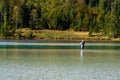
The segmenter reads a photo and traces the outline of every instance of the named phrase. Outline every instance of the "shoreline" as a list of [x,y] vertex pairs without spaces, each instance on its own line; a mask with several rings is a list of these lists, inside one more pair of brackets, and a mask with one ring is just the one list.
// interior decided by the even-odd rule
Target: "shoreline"
[[3,37],[0,38],[0,40],[39,40],[43,41],[41,40],[45,41],[43,40],[48,41],[46,40],[51,41],[66,41],[70,42],[74,41],[72,42],[77,42],[83,40],[85,40],[87,42],[120,42],[120,38],[111,38],[107,36],[103,36],[102,34],[97,34],[95,33],[91,36],[90,37],[88,32],[79,32],[71,30],[62,31],[58,30],[32,30],[28,28],[23,28],[21,29],[17,29],[13,35],[7,35]]
[[[82,41],[80,40],[50,40],[48,39],[47,41],[47,39],[33,40],[27,40],[29,39],[23,40],[11,40],[13,39],[9,40],[0,39],[0,42],[20,42],[33,43],[64,43],[62,42],[67,43],[78,43]],[[100,41],[96,40],[86,40],[84,39],[85,42],[92,43],[120,43],[120,41],[116,40],[98,40]]]
[[[80,49],[80,47],[79,43],[75,44],[29,44],[31,43],[25,44],[26,43],[22,44],[24,43],[20,44],[16,43],[14,44],[8,44],[0,45],[0,49]],[[85,49],[103,49],[101,50],[108,49],[119,50],[120,49],[120,45],[114,44],[113,45],[108,43],[109,44],[104,45],[102,44],[98,45],[100,44],[96,45],[95,44],[93,45],[94,44],[90,45],[86,44]]]
[[[1,41],[0,42],[0,49],[80,49],[80,43],[78,42],[64,42],[58,43],[60,42],[55,42],[53,43],[49,42],[45,43],[47,42],[43,42],[37,41],[39,42],[34,42],[30,40],[31,41],[28,40],[27,42],[26,40],[22,41],[18,40],[20,41],[16,41],[12,40],[12,41],[7,40],[3,41],[5,40]],[[120,49],[120,44],[116,42],[115,43],[111,43],[101,42],[103,43],[97,42],[92,42],[94,43],[90,42],[86,42],[85,50],[86,49],[113,49],[117,50]]]

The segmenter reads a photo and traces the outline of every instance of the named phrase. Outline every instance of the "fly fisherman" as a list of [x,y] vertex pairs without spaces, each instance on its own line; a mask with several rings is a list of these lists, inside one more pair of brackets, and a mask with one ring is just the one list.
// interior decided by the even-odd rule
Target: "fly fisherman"
[[82,51],[83,50],[84,50],[85,43],[83,39],[80,43]]

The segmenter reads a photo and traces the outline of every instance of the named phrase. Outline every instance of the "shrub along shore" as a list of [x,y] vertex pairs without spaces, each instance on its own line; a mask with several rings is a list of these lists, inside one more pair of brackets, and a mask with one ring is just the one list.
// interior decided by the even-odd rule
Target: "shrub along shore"
[[[112,36],[113,37],[116,38],[120,37],[120,0],[0,0],[0,33],[1,39],[8,39],[15,38],[15,35],[19,35],[18,39],[60,39],[76,40],[79,39],[84,38],[87,40],[106,40],[106,36],[109,36],[107,39],[110,37],[110,41]],[[26,30],[24,32],[20,32],[18,29],[21,28],[28,28],[33,30],[31,31],[25,32]],[[74,32],[75,31],[79,31],[79,32],[83,31],[87,31],[89,32],[89,36],[83,35],[77,32]],[[64,30],[68,30],[70,29],[74,30],[73,31],[72,33],[67,31],[65,33]],[[53,31],[47,31],[45,30],[44,29],[45,29],[51,30]],[[61,30],[63,31],[54,31],[53,30]],[[15,31],[19,33],[16,34]],[[39,30],[40,29],[42,29],[44,30]],[[54,33],[54,34],[51,33],[55,32]]]
[[104,36],[100,34],[95,34],[90,37],[88,34],[90,33],[86,32],[79,32],[71,30],[62,31],[56,30],[32,30],[28,28],[24,28],[20,29],[17,29],[13,35],[9,35],[9,34],[3,37],[1,37],[1,39],[10,40],[58,40],[73,41],[79,41],[83,39],[83,40],[88,41],[120,41],[120,38],[110,38],[106,36]]

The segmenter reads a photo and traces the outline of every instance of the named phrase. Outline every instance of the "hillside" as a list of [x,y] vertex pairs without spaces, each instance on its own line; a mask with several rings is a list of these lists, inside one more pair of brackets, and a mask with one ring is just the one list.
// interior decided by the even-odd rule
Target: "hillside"
[[24,28],[29,28],[32,30],[58,30],[63,31],[72,29],[73,31],[82,32],[88,32],[89,36],[93,37],[94,33],[102,33],[103,36],[118,38],[120,37],[120,0],[1,0],[0,3],[0,35],[1,37],[5,37],[8,35],[12,35],[17,29]]

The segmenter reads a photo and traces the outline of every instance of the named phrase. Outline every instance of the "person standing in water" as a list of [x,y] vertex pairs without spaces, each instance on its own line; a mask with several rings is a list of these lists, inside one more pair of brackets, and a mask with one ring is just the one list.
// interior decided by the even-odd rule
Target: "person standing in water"
[[84,53],[84,51],[85,43],[83,39],[80,43],[81,47],[81,49],[80,54],[82,60]]
[[84,50],[85,43],[83,39],[80,44],[81,45],[81,49]]

